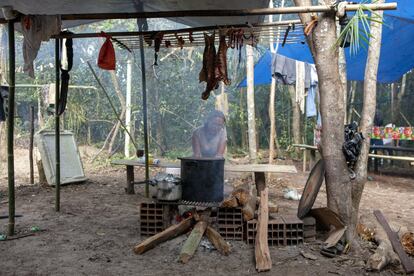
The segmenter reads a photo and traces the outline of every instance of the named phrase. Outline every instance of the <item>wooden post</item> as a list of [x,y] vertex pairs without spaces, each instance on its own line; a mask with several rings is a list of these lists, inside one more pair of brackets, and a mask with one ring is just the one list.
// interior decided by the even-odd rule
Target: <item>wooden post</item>
[[30,108],[30,133],[29,152],[30,171],[30,184],[34,184],[34,168],[33,153],[33,149],[34,131],[34,106],[31,105]]
[[260,202],[258,214],[257,228],[257,232],[255,242],[255,251],[256,269],[258,272],[267,271],[271,269],[272,265],[268,243],[268,222],[269,218],[268,207],[268,188],[265,188],[260,195]]
[[[144,48],[143,37],[139,36],[141,66],[142,80],[141,78],[142,88],[142,96],[143,110],[144,132],[144,145],[145,167],[145,182],[146,180],[145,189],[145,195],[148,199],[149,195],[149,152],[148,128],[147,105],[146,77],[145,57]],[[138,20],[139,31],[142,31],[143,27],[146,24],[142,20]]]
[[[132,83],[132,62],[130,58],[128,58],[127,63],[127,69],[126,90],[126,107],[125,124],[127,129],[130,134],[131,132],[131,123],[132,125],[131,118],[131,113]],[[125,134],[125,147],[124,149],[125,157],[128,158],[130,157],[130,138],[128,134]]]
[[249,153],[251,162],[255,163],[257,158],[257,147],[256,134],[255,113],[254,90],[254,67],[253,50],[252,46],[246,44],[246,63],[247,85],[247,100],[248,122],[248,126],[249,148]]
[[60,118],[58,110],[60,94],[60,75],[59,77],[60,69],[60,43],[59,39],[55,39],[55,157],[56,161],[55,166],[56,173],[55,180],[56,195],[55,204],[55,208],[56,212],[60,212]]
[[127,185],[125,189],[127,194],[135,194],[134,185],[134,167],[129,165],[126,166],[127,181]]
[[14,235],[15,223],[15,186],[14,163],[14,117],[15,95],[15,40],[14,25],[14,21],[8,21],[8,29],[9,63],[9,91],[8,106],[7,129],[7,137],[8,169],[8,184],[9,214],[8,235],[10,236]]

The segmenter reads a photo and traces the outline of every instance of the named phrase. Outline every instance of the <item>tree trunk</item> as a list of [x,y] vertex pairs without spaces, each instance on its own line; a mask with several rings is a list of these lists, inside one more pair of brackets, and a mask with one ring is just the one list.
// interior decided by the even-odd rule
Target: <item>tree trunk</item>
[[[126,104],[125,99],[120,88],[116,74],[115,70],[111,70],[110,72],[115,91],[118,97],[121,107],[120,120],[123,120],[125,116],[126,108]],[[113,133],[110,142],[108,146],[108,153],[111,154],[113,149],[113,146],[118,135],[119,131],[119,129],[121,125],[119,121],[118,120]]]
[[397,88],[396,83],[391,83],[391,89],[390,93],[391,101],[391,121],[394,125],[396,122],[396,118],[395,105],[396,107],[395,101],[395,97]]
[[350,93],[350,98],[347,115],[347,122],[348,124],[351,123],[352,119],[353,110],[355,98],[357,83],[356,81],[351,81],[351,85],[349,93]]
[[245,114],[244,107],[244,93],[242,88],[241,87],[240,96],[240,100],[239,104],[240,112],[240,122],[241,140],[241,147],[243,150],[246,149],[247,144],[245,123],[244,118],[244,112]]
[[407,73],[403,75],[401,83],[401,88],[397,96],[397,108],[398,110],[402,110],[401,107],[401,102],[403,97],[404,97],[406,90],[407,77]]
[[[338,49],[332,47],[336,44],[337,36],[335,18],[335,13],[331,12],[319,14],[318,23],[311,34],[307,38],[314,60],[319,78],[320,104],[322,120],[322,155],[325,161],[326,175],[327,197],[328,207],[332,210],[337,213],[345,225],[350,225],[352,213],[351,189],[347,167],[342,151],[342,145],[344,141],[344,114],[345,107],[343,85],[342,87],[339,71]],[[308,24],[311,20],[311,14],[299,14],[303,24]],[[295,4],[300,6],[311,5],[311,0],[294,0]],[[352,241],[353,237],[347,233],[347,239]],[[354,230],[349,232],[353,234]]]
[[[132,60],[129,58],[127,61],[127,69],[126,90],[126,105],[125,124],[127,129],[129,133],[133,133],[131,131],[132,127],[131,114],[132,92]],[[129,158],[130,156],[130,139],[129,135],[128,135],[125,130],[125,144],[124,151],[125,157]]]
[[[287,85],[291,101],[292,111],[292,118],[291,122],[292,126],[293,143],[296,144],[301,144],[300,119],[301,115],[300,114],[300,110],[299,103],[296,102],[296,93],[295,86],[293,85]],[[299,153],[298,149],[296,152]]]
[[269,107],[268,112],[270,120],[270,127],[269,148],[269,164],[272,164],[275,157],[276,156],[277,158],[277,154],[275,154],[276,129],[276,125],[275,106],[275,102],[276,82],[275,80],[272,76],[272,80],[270,88],[269,101]]
[[257,158],[256,126],[255,121],[255,112],[254,89],[254,68],[253,51],[253,47],[249,45],[246,45],[246,60],[247,82],[247,101],[248,121],[249,153],[251,162],[255,163]]
[[[352,185],[352,220],[348,227],[348,231],[353,235],[358,221],[358,214],[360,202],[364,186],[367,180],[367,168],[370,143],[370,138],[369,134],[372,128],[374,120],[376,105],[377,81],[377,76],[380,53],[381,46],[382,26],[383,25],[371,20],[371,35],[365,72],[363,108],[360,126],[360,130],[365,138],[362,146],[360,155],[356,167],[357,178]],[[382,17],[383,12],[381,10],[376,13]],[[384,3],[384,0],[379,0],[378,3]]]

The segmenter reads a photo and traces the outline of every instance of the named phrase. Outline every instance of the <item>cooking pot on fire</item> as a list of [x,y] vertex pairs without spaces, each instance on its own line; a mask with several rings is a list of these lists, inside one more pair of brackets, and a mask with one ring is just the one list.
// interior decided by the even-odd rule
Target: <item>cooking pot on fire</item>
[[224,174],[224,158],[202,158],[186,157],[184,158],[179,158],[181,161],[181,173],[182,195],[182,199],[184,200],[200,202],[220,202],[223,200]]

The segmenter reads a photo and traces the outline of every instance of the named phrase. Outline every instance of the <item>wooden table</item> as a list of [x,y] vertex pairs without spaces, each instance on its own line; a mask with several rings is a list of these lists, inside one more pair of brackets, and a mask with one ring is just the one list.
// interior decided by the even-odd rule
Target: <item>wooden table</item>
[[[135,194],[134,185],[135,184],[134,179],[134,166],[145,167],[145,163],[140,162],[137,160],[130,160],[124,159],[126,160],[115,160],[111,161],[112,166],[113,165],[122,165],[126,166],[126,186],[125,190],[127,194]],[[149,164],[150,167],[157,168],[180,168],[180,164],[174,163],[162,163],[155,165],[153,164]]]
[[260,195],[260,191],[262,191],[266,186],[265,173],[297,173],[295,166],[291,165],[282,165],[260,164],[241,164],[239,165],[225,165],[224,170],[234,172],[253,172],[255,177],[255,182],[257,191],[257,195]]
[[[255,181],[258,192],[265,188],[266,183],[265,178],[265,173],[297,173],[296,168],[292,165],[280,165],[258,164],[244,164],[240,165],[225,165],[224,169],[225,171],[240,172],[253,172],[255,175]],[[125,190],[127,194],[135,194],[134,185],[134,166],[145,167],[145,164],[137,161],[138,160],[114,160],[110,163],[113,165],[121,165],[126,166],[126,186]],[[179,168],[182,166],[178,163],[161,163],[157,165],[151,164],[150,163],[150,167],[155,168]]]
[[[414,153],[414,148],[400,147],[387,146],[383,146],[372,145],[370,148],[370,152],[375,152],[368,155],[371,158],[375,158],[374,169],[377,173],[378,169],[378,160],[381,159],[397,160],[404,161],[414,162],[414,157],[408,156],[381,155],[377,154],[377,150],[378,151],[399,152],[397,151]],[[303,150],[303,172],[307,171],[306,170],[306,152],[308,149],[311,153],[311,157],[309,167],[310,170],[312,167],[312,162],[314,161],[315,153],[319,149],[315,146],[303,144],[293,144],[292,146]]]

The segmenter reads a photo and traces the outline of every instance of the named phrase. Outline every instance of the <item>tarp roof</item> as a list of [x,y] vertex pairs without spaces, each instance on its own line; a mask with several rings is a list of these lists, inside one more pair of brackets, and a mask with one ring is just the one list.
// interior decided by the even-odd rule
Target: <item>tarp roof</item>
[[[381,51],[378,73],[378,81],[384,83],[389,83],[398,81],[401,76],[414,67],[414,0],[399,0],[395,1],[387,0],[387,2],[397,2],[398,6],[397,10],[384,12],[384,20]],[[349,50],[345,49],[347,64],[347,79],[363,81],[367,55],[367,50],[362,47],[356,55],[350,55]],[[282,48],[280,44],[277,52],[290,58],[306,62],[313,63],[313,59],[310,52],[308,45],[298,43],[296,44],[287,44]],[[254,81],[255,85],[271,84],[271,55],[268,50],[261,58],[255,66]],[[246,87],[246,80],[244,79],[239,85],[239,87]]]
[[[102,13],[129,13],[138,12],[136,3],[139,1],[133,0],[60,0],[0,0],[0,6],[11,6],[16,10],[24,14],[46,14],[50,15]],[[215,9],[219,10],[230,9],[240,9],[263,8],[268,7],[269,0],[258,0],[254,1],[248,0],[179,0],[143,0],[144,8],[144,12],[165,11],[190,10],[208,10]],[[216,24],[218,25],[252,23],[263,22],[264,16],[250,16],[248,17],[199,17],[171,18],[172,20],[194,27]],[[70,26],[83,24],[85,22],[79,21],[69,23]],[[0,17],[4,16],[0,11]]]

